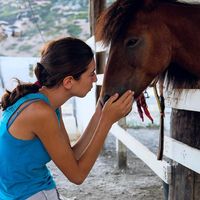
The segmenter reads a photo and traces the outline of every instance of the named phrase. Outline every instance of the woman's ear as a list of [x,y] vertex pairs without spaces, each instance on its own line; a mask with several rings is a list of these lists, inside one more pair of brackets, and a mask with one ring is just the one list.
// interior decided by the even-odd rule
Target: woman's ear
[[72,76],[68,76],[63,79],[63,84],[64,88],[69,89],[71,89],[73,85],[74,81],[74,78]]

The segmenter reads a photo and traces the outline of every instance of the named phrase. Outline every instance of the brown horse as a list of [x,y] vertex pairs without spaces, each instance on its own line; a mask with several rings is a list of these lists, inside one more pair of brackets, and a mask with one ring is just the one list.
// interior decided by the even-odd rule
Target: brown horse
[[200,4],[195,4],[181,3],[174,0],[117,0],[108,8],[101,15],[97,24],[96,35],[97,40],[103,41],[105,45],[110,45],[110,49],[109,56],[106,68],[102,90],[102,94],[106,99],[111,95],[117,92],[121,94],[128,89],[134,90],[136,98],[147,88],[154,79],[165,75],[168,84],[172,85],[173,88],[199,88],[198,82],[200,78]]

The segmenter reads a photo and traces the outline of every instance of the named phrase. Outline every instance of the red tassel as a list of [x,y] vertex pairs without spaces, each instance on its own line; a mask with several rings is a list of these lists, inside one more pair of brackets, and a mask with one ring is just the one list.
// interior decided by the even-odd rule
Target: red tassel
[[140,102],[140,99],[139,99],[135,102],[137,103],[137,107],[139,115],[142,120],[143,122],[144,120],[143,111],[142,110]]
[[[142,120],[143,121],[144,121],[143,112],[144,111],[145,114],[151,121],[153,124],[153,119],[148,109],[148,106],[147,106],[145,98],[143,92],[137,100],[137,106],[139,114]],[[143,111],[142,110],[143,108]]]

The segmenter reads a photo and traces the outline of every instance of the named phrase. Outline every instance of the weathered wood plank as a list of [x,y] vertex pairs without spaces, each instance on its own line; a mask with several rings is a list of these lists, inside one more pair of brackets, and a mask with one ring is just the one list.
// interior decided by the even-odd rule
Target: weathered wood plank
[[[171,137],[186,144],[195,148],[200,149],[200,112],[188,111],[182,110],[172,109],[171,120]],[[172,174],[172,181],[170,187],[170,200],[199,200],[200,188],[200,174],[197,173],[181,165],[182,164],[175,163],[175,166],[173,167]]]
[[[106,5],[106,0],[90,0],[90,28],[91,36],[96,34],[95,33],[96,23],[98,18],[103,10],[105,9]],[[104,68],[105,64],[106,56],[105,52],[96,52],[96,70],[97,74],[100,74],[104,72]],[[97,86],[96,91],[96,98],[98,99],[99,95],[100,97],[100,93],[101,87],[100,86]]]

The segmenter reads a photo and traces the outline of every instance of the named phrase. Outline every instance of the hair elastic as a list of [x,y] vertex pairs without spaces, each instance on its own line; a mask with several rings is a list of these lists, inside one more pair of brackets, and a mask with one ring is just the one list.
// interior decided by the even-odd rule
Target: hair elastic
[[40,89],[42,87],[42,83],[41,85],[40,81],[37,81],[33,84],[39,87]]

